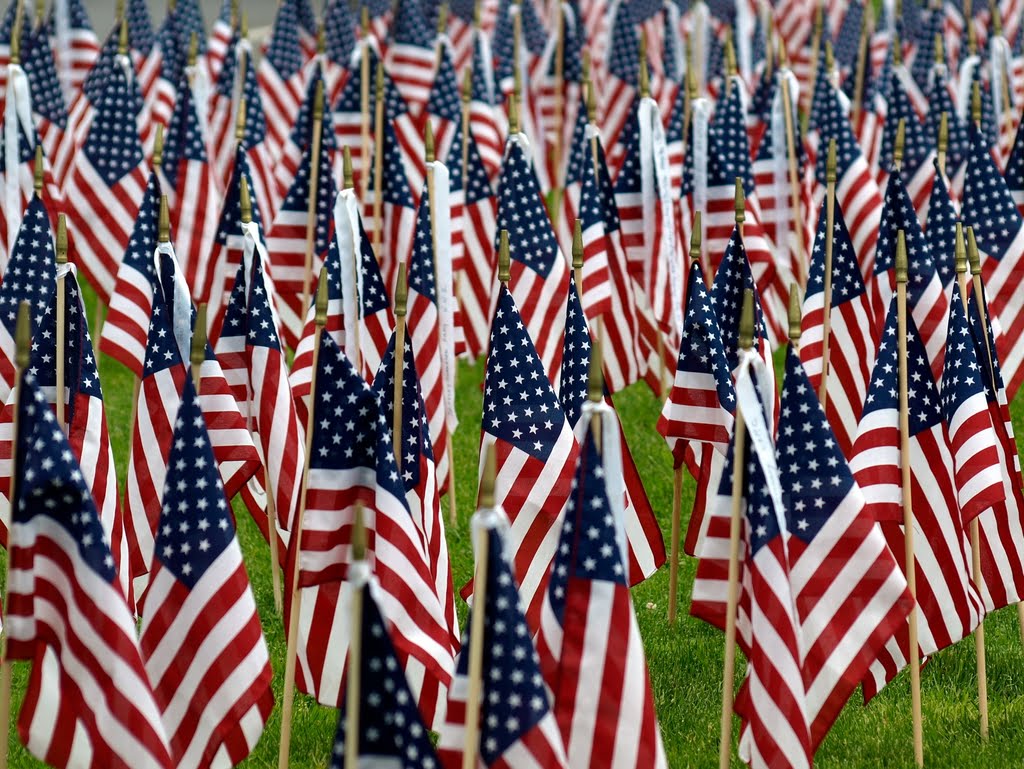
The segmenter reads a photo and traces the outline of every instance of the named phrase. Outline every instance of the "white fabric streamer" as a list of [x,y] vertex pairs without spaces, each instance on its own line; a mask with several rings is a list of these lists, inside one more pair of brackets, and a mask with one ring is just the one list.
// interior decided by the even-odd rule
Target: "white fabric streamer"
[[172,329],[182,362],[188,367],[190,359],[192,335],[192,305],[187,283],[177,261],[172,244],[168,241],[160,241],[157,245],[154,255],[154,262],[157,276],[161,273],[161,256],[168,256],[174,268],[174,297],[164,297],[164,301],[170,304],[172,316]]
[[[693,154],[693,203],[694,210],[707,214],[708,179],[708,129],[710,120],[711,106],[710,101],[704,97],[694,100],[691,108],[692,126],[691,146]],[[705,221],[702,215],[702,227]],[[706,241],[702,232],[702,240]]]
[[736,2],[736,48],[739,70],[744,80],[752,83],[755,63],[753,60],[753,42],[755,34],[756,22],[754,11],[749,2]]
[[957,87],[957,95],[956,108],[958,116],[962,122],[967,121],[970,107],[972,84],[975,70],[980,64],[980,58],[976,55],[965,57],[961,65]]
[[[31,100],[28,79],[23,69],[18,64],[12,63],[8,65],[8,84],[4,115],[4,158],[6,170],[4,182],[4,211],[7,227],[8,248],[12,249],[21,225],[22,216],[21,193],[20,134],[23,133],[31,141],[35,134],[31,111]],[[2,267],[5,271],[9,254],[4,254]]]
[[682,39],[681,15],[677,4],[671,0],[664,1],[664,9],[668,19],[670,31],[669,34],[673,34],[676,38],[671,50],[675,65],[675,70],[680,76],[680,82],[685,83],[686,63],[686,59],[683,46],[679,44]]
[[433,170],[433,206],[431,210],[435,244],[436,293],[440,324],[440,340],[442,368],[442,382],[445,400],[446,424],[449,430],[454,430],[459,423],[455,408],[455,336],[454,321],[455,313],[454,282],[451,245],[450,191],[449,172],[445,165],[435,160],[430,166]]
[[73,97],[71,65],[68,57],[72,47],[71,43],[70,18],[68,0],[54,0],[53,11],[54,21],[55,49],[58,77],[66,104],[71,104]]
[[1012,97],[1013,90],[1012,85],[1008,80],[1009,70],[1012,54],[1008,43],[1003,36],[994,36],[991,40],[991,90],[994,116],[997,124],[1006,110],[1013,105],[1003,105],[1004,82],[1006,91]]
[[245,266],[244,272],[246,284],[246,297],[251,289],[253,254],[258,252],[263,270],[265,288],[267,292],[267,298],[278,338],[281,338],[281,322],[273,298],[277,294],[272,280],[270,259],[258,226],[254,221],[240,224],[242,230],[243,238],[243,262]]
[[706,3],[698,2],[691,8],[691,38],[690,42],[693,67],[699,93],[706,93],[707,68],[709,51],[708,41],[709,37],[709,10]]
[[357,356],[359,319],[360,313],[358,303],[362,293],[358,222],[358,203],[353,189],[344,189],[337,195],[334,209],[335,235],[339,252],[341,274],[342,300],[342,310],[345,321],[344,351],[355,367]]

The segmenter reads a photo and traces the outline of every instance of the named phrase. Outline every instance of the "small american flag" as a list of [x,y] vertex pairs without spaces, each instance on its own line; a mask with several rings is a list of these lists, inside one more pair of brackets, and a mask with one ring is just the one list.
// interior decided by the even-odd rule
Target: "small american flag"
[[835,439],[844,456],[850,457],[868,387],[875,347],[870,298],[864,283],[842,209],[837,200],[835,205],[833,233],[827,233],[826,204],[823,200],[819,215],[817,231],[809,268],[807,287],[802,308],[801,339],[799,355],[814,390],[819,392],[823,371],[823,347],[825,252],[827,239],[832,238],[832,258],[829,363],[826,381],[826,413]]
[[536,348],[549,379],[553,380],[561,362],[565,298],[568,285],[569,266],[559,247],[548,217],[540,186],[528,153],[527,143],[523,134],[509,138],[498,188],[498,230],[507,229],[511,262],[511,277],[509,288],[520,315]]
[[470,108],[470,123],[471,131],[477,143],[482,161],[490,179],[496,178],[502,165],[504,139],[507,131],[507,124],[504,113],[496,108],[498,104],[498,96],[495,91],[495,74],[493,68],[493,60],[488,56],[490,49],[483,31],[475,31],[472,64],[472,88]]
[[602,89],[604,98],[599,112],[603,143],[608,149],[608,162],[614,176],[618,175],[623,161],[627,154],[621,136],[635,111],[634,106],[638,91],[639,67],[638,59],[639,39],[635,24],[627,12],[623,12],[625,2],[611,5],[618,10],[611,19],[610,46],[607,62],[607,79]]
[[959,217],[952,199],[951,192],[944,179],[939,173],[936,159],[934,169],[936,178],[931,190],[925,234],[929,250],[935,260],[943,290],[948,291],[955,278],[955,262],[954,258],[956,239],[956,227]]
[[93,112],[84,144],[74,154],[74,165],[67,183],[67,198],[75,201],[75,208],[68,220],[69,237],[72,245],[71,254],[104,302],[109,302],[117,272],[117,266],[127,247],[144,194],[148,175],[136,123],[136,115],[140,100],[134,82],[117,66],[97,84],[94,98],[86,89],[84,93],[90,97]]
[[[552,693],[554,713],[566,747],[570,766],[583,767],[598,764],[615,769],[667,769],[644,650],[627,582],[626,555],[621,546],[625,537],[621,503],[616,502],[606,486],[606,467],[590,429],[591,420],[604,420],[600,410],[592,409],[589,418],[584,418],[583,442],[572,495],[570,496],[542,612],[541,625],[537,640],[542,672]],[[609,745],[617,746],[613,757],[606,754]]]
[[300,46],[296,8],[293,2],[282,2],[278,9],[268,47],[260,63],[257,74],[262,94],[267,126],[269,145],[273,156],[279,154],[286,141],[304,95],[305,81],[303,66],[303,54]]
[[47,26],[40,26],[33,35],[27,51],[23,52],[23,68],[30,84],[32,108],[37,130],[47,158],[54,158],[63,142],[67,123],[67,111],[66,102],[61,90]]
[[718,322],[699,263],[693,262],[689,269],[684,320],[673,385],[659,418],[657,429],[667,441],[677,468],[685,463],[692,476],[698,481],[698,491],[683,547],[688,555],[697,555],[706,527],[707,492],[712,462],[717,463],[719,472],[733,429],[735,402],[735,392]]
[[381,252],[378,257],[386,287],[396,286],[399,263],[407,262],[412,251],[415,232],[418,198],[414,197],[412,181],[407,175],[398,136],[388,120],[384,123],[382,152],[380,222],[373,220],[374,179],[372,170],[366,197],[363,201],[363,220],[371,234],[380,229]]
[[[359,763],[366,765],[380,763],[400,769],[440,769],[440,764],[409,683],[402,673],[399,660],[387,626],[376,601],[378,590],[373,582],[365,577],[363,583],[352,587],[362,593],[362,599],[359,713]],[[344,769],[347,732],[347,700],[340,708],[331,761],[331,769]]]
[[54,51],[60,80],[65,97],[69,102],[78,93],[90,69],[98,58],[100,46],[89,19],[83,0],[56,0],[55,5],[59,4],[63,6],[61,14],[54,8],[54,32],[56,44]]
[[571,427],[567,422],[562,406],[551,386],[509,288],[501,284],[491,333],[484,388],[482,434],[482,449],[495,443],[497,459],[496,497],[512,522],[509,537],[515,557],[515,570],[520,578],[520,590],[532,627],[536,627],[544,590],[558,538],[556,522],[568,499],[578,450]]
[[908,192],[915,211],[922,220],[926,219],[928,199],[935,176],[931,161],[934,156],[935,135],[927,135],[907,91],[908,76],[905,68],[895,68],[890,76],[891,82],[889,91],[888,108],[884,123],[878,176],[881,184],[894,162],[893,154],[899,121],[903,120],[905,136],[902,173],[907,182]]
[[[166,127],[169,123],[177,97],[177,87],[186,66],[189,41],[184,41],[184,49],[179,41],[175,25],[177,14],[176,10],[169,12],[158,30],[152,47],[139,69],[138,82],[145,104],[143,112],[148,119],[148,125],[154,127],[158,124]],[[116,36],[112,33],[101,54],[101,61],[108,56],[107,47]]]
[[[56,767],[143,767],[147,769],[168,769],[173,766],[166,732],[143,663],[136,636],[135,623],[118,580],[113,557],[78,463],[46,400],[30,375],[24,376],[19,391],[18,489],[14,501],[9,543],[11,562],[5,630],[9,659],[34,661],[19,724],[22,736],[32,754]],[[50,593],[64,609],[55,611],[38,596]],[[34,719],[57,718],[47,729],[32,729]]]
[[425,108],[434,78],[436,55],[434,48],[434,26],[418,0],[399,0],[396,6],[396,13],[391,30],[391,36],[385,60],[387,68],[402,97],[417,115]]
[[[174,764],[183,769],[198,769],[241,762],[250,752],[260,737],[274,703],[269,656],[235,530],[233,516],[221,483],[205,422],[191,378],[185,377],[163,493],[150,583],[139,605],[143,617],[139,642],[146,668],[168,734]],[[204,687],[205,696],[196,696],[198,686]]]
[[963,165],[968,153],[969,141],[967,126],[958,113],[954,104],[952,91],[944,66],[941,70],[937,67],[935,71],[933,84],[928,93],[929,110],[925,118],[924,137],[927,142],[931,143],[937,138],[942,114],[946,113],[948,135],[946,168],[948,177],[956,176]]
[[[531,639],[532,633],[526,619],[522,598],[505,553],[505,543],[493,520],[501,512],[491,511],[492,520],[481,521],[475,525],[487,526],[488,568],[485,606],[473,608],[484,611],[483,670],[480,700],[480,738],[477,763],[486,767],[537,766],[549,769],[566,769],[568,765],[561,735],[544,684],[537,652]],[[438,753],[445,769],[458,769],[462,766],[467,712],[469,658],[465,652],[458,656],[456,672],[449,692],[446,721],[439,734]],[[471,648],[471,617],[463,638],[463,650]]]
[[[238,41],[233,23],[233,11],[232,0],[223,0],[218,14],[212,26],[205,57],[206,70],[210,81],[216,83],[220,78],[227,59],[232,56]],[[146,12],[148,21],[148,8]]]
[[[910,414],[911,499],[916,531],[922,536],[915,536],[918,614],[921,652],[929,655],[960,640],[973,632],[984,614],[981,598],[971,578],[969,541],[958,504],[953,461],[937,388],[913,314],[908,306],[907,329],[907,355]],[[870,515],[878,522],[894,553],[902,553],[904,544],[898,417],[897,311],[894,297],[884,327],[850,464],[857,482],[864,493]],[[866,700],[873,696],[906,665],[907,631],[904,627],[896,640],[888,644],[864,681]]]
[[338,583],[351,573],[351,539],[356,503],[363,503],[368,538],[367,557],[380,582],[382,609],[394,623],[394,641],[404,659],[410,657],[418,661],[427,675],[445,686],[450,682],[453,651],[450,629],[431,574],[429,558],[423,536],[406,506],[406,491],[392,453],[391,427],[382,413],[375,393],[363,380],[329,334],[323,334],[319,357],[318,390],[315,394],[314,417],[317,428],[312,441],[307,502],[300,547],[296,536],[290,542],[289,560],[298,559],[302,601],[299,645],[298,686],[324,703],[337,704],[342,693],[333,662],[342,658],[347,641],[347,615],[340,628],[334,627],[335,608],[320,600],[329,582],[342,601],[351,585]]
[[996,338],[1008,398],[1012,400],[1024,379],[1024,345],[1021,341],[1024,331],[1024,295],[1018,290],[1024,270],[1024,220],[1017,211],[1011,194],[989,153],[987,144],[976,127],[972,127],[961,215],[965,226],[973,226],[979,249],[983,253],[982,270],[994,317],[999,323],[1001,334]]

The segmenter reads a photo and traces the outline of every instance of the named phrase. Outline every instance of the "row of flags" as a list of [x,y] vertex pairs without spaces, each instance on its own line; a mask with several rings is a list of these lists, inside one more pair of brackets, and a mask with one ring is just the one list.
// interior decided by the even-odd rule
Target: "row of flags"
[[[472,676],[455,615],[455,589],[469,601],[477,586],[452,584],[441,499],[474,470],[455,466],[456,360],[486,355],[479,478],[494,451],[493,509],[477,519],[488,531],[486,668],[498,685],[481,721],[480,759],[589,766],[603,738],[628,744],[615,766],[665,765],[628,590],[665,563],[662,536],[612,406],[615,393],[641,380],[667,400],[659,429],[698,488],[683,549],[700,560],[691,611],[725,627],[733,456],[757,457],[742,483],[746,505],[736,622],[749,673],[737,699],[743,757],[753,765],[805,765],[858,683],[869,699],[908,663],[912,606],[924,656],[971,635],[986,613],[1019,601],[1024,558],[1020,471],[1007,405],[1024,379],[1020,296],[1024,140],[1015,140],[1024,81],[1017,7],[1011,2],[966,18],[951,2],[899,13],[847,3],[572,2],[544,9],[531,2],[442,7],[414,0],[381,7],[330,2],[320,23],[304,0],[285,0],[262,52],[247,43],[243,14],[226,2],[208,40],[197,3],[180,0],[155,32],[144,3],[132,2],[101,44],[76,0],[61,0],[49,18],[30,19],[13,3],[0,32],[5,49],[0,309],[0,482],[7,493],[15,554],[23,493],[22,408],[66,418],[38,448],[60,456],[66,513],[58,522],[113,596],[123,660],[134,667],[151,731],[95,736],[126,721],[77,722],[110,750],[96,765],[116,765],[130,739],[143,740],[155,766],[236,762],[250,750],[266,722],[269,667],[228,514],[200,516],[239,495],[267,540],[289,638],[288,682],[326,706],[343,705],[353,603],[364,605],[364,630],[388,634],[392,649],[369,643],[392,676],[403,675],[425,726],[439,731],[441,762],[458,761]],[[209,698],[208,713],[169,721],[197,669],[150,668],[147,623],[185,623],[175,599],[210,584],[208,606],[247,615],[247,644],[219,637],[246,680]],[[92,344],[75,280],[80,269],[104,308],[97,344],[137,378],[124,497],[118,498]],[[903,546],[895,303],[902,275],[898,242],[906,249],[911,475],[917,590],[910,595]],[[76,670],[66,648],[39,634],[32,584],[23,589],[25,658],[46,649],[32,684]],[[78,767],[82,748],[26,727],[22,739],[53,764]],[[771,358],[789,335],[787,308],[803,294],[801,344],[789,352],[780,397]],[[30,302],[31,359],[16,366],[16,308]],[[974,263],[965,305],[955,257],[963,231]],[[744,292],[753,293],[757,328],[749,349],[740,343]],[[599,693],[580,688],[582,661],[611,667]],[[26,552],[37,552],[32,526],[55,516],[26,501]],[[68,64],[67,21],[91,47]],[[70,266],[56,264],[52,241],[66,228]],[[494,654],[496,633],[510,635],[515,665]],[[175,477],[192,465],[205,473],[201,487]],[[645,718],[593,716],[629,704]],[[366,559],[353,546],[357,527],[366,525]],[[737,414],[753,440],[736,447]],[[139,642],[128,627],[135,614],[143,620]],[[400,740],[424,751],[420,731]],[[194,506],[197,520],[173,519]]]

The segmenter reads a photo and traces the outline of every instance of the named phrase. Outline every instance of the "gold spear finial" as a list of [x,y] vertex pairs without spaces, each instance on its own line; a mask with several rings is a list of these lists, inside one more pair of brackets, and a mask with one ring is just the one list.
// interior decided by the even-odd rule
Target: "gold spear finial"
[[127,18],[123,15],[120,19],[120,23],[118,49],[118,54],[121,56],[127,56],[129,46],[128,25]]
[[699,261],[701,255],[702,233],[701,235],[702,223],[702,212],[696,211],[694,215],[690,241],[689,254],[691,261]]
[[895,168],[899,169],[902,163],[904,152],[906,127],[905,122],[905,118],[900,117],[898,124],[893,149],[893,163]]
[[207,321],[207,303],[201,303],[197,309],[193,331],[190,355],[190,361],[193,371],[199,370],[206,357],[206,349],[207,337],[206,333]]
[[826,183],[835,183],[837,180],[837,144],[834,137],[829,140],[826,168]]
[[519,133],[520,129],[518,115],[517,99],[514,94],[509,96],[508,101],[508,114],[509,136]]
[[980,258],[980,254],[975,236],[973,227],[969,225],[966,229],[967,235],[967,256],[972,275],[981,275]]
[[435,148],[433,131],[430,120],[428,118],[425,123],[424,135],[425,157],[426,164],[433,163],[435,160]]
[[933,51],[934,61],[935,64],[944,64],[945,62],[944,48],[942,34],[937,32],[934,37]]
[[157,123],[154,142],[153,159],[154,170],[160,168],[162,164],[164,144],[164,130],[162,124]]
[[738,330],[738,341],[740,348],[747,350],[751,349],[753,345],[755,326],[753,291],[747,288],[744,293]]
[[473,84],[473,75],[472,66],[470,65],[464,69],[461,92],[461,96],[463,103],[468,103],[472,100]]
[[247,118],[246,113],[246,101],[244,96],[239,99],[235,128],[235,136],[236,142],[240,143],[244,140],[246,123]]
[[510,279],[510,256],[508,232],[503,228],[499,233],[498,264],[498,278],[501,283],[507,284]]
[[170,242],[169,233],[169,220],[168,201],[166,195],[162,195],[160,201],[158,217],[158,242],[165,243]]
[[360,19],[360,25],[363,38],[366,38],[370,32],[370,21],[368,5],[365,4],[361,6]]
[[954,250],[955,262],[955,270],[958,275],[967,273],[968,267],[968,261],[962,222],[958,221],[955,224],[955,246]]
[[29,366],[30,360],[31,338],[31,309],[29,300],[22,300],[19,305],[16,323],[16,330],[15,334],[16,350],[15,362],[18,369],[23,370]]
[[978,48],[977,31],[973,22],[973,17],[966,15],[968,36],[968,54],[972,56],[977,55]]
[[198,37],[195,31],[193,31],[190,36],[188,51],[187,66],[191,67],[195,66],[198,54]]
[[252,204],[248,182],[246,177],[243,174],[240,179],[240,187],[239,194],[241,223],[246,224],[252,222]]
[[744,223],[745,219],[745,198],[743,185],[743,181],[741,177],[736,177],[735,182],[735,195],[734,199],[735,219],[736,224],[740,225]]
[[55,255],[57,264],[60,265],[66,264],[68,260],[68,239],[67,226],[65,214],[59,213],[57,222]]
[[572,253],[572,265],[574,270],[582,269],[584,261],[581,220],[576,219],[573,228]]
[[647,40],[645,31],[641,28],[638,59],[639,65],[638,84],[641,97],[645,98],[650,96],[650,78],[647,57]]
[[602,401],[604,397],[604,385],[602,351],[600,339],[595,337],[591,343],[591,352],[588,375],[588,399],[594,403],[598,403]]
[[342,149],[343,159],[343,189],[352,189],[354,186],[354,174],[350,147],[346,146]]
[[892,43],[892,58],[894,66],[898,66],[903,63],[902,50],[900,38],[898,33],[894,33]]
[[596,126],[597,118],[597,111],[596,94],[593,82],[592,80],[586,80],[587,106],[587,112],[588,122]]
[[692,67],[687,70],[686,77],[687,95],[691,102],[696,99],[697,99],[699,94],[697,81],[695,72]]
[[475,28],[479,29],[481,25],[482,8],[482,4],[481,0],[477,0],[474,4],[473,20],[473,24]]
[[243,39],[248,39],[249,33],[248,13],[247,10],[242,10],[240,16],[239,28],[240,38]]
[[328,279],[328,274],[326,268],[321,267],[318,277],[317,288],[315,302],[315,324],[322,329],[326,324],[327,320],[329,302]]
[[989,4],[993,35],[1002,37],[1003,33],[1001,14],[996,3],[992,0],[990,0]]
[[484,466],[481,478],[479,492],[478,496],[479,500],[479,504],[482,509],[490,509],[495,507],[496,503],[495,487],[496,475],[496,447],[494,443],[490,443],[486,448],[484,454]]
[[327,50],[326,29],[324,22],[321,20],[317,27],[317,54],[321,56],[325,55]]
[[399,264],[398,271],[395,294],[395,306],[394,313],[396,317],[405,317],[407,310],[408,287],[407,276],[407,265],[403,262]]
[[590,48],[584,47],[581,54],[581,81],[589,81],[591,78],[591,57]]
[[365,560],[367,544],[367,535],[364,517],[364,510],[363,503],[357,500],[355,504],[354,513],[354,523],[352,531],[351,543],[352,551],[352,561],[356,562]]
[[831,73],[835,66],[834,53],[832,43],[830,40],[825,40],[825,70],[827,73]]
[[446,33],[447,27],[449,9],[447,3],[442,3],[438,10],[438,14],[436,30],[436,34],[439,36]]
[[378,59],[376,63],[374,88],[375,96],[378,101],[384,98],[384,72],[382,62]]
[[314,121],[322,121],[324,114],[324,83],[322,78],[317,80],[314,94],[313,113],[313,117]]
[[971,106],[972,114],[972,119],[976,124],[980,124],[982,117],[982,102],[979,82],[976,79],[972,84]]
[[725,70],[726,78],[730,80],[737,72],[736,56],[732,40],[731,28],[726,28],[726,38],[724,46],[724,50]]
[[937,145],[937,152],[945,154],[948,150],[948,113],[944,110],[940,116],[940,122],[938,130]]
[[43,149],[41,144],[37,144],[35,150],[33,181],[33,188],[37,198],[42,195],[44,176],[44,164]]
[[800,291],[798,283],[791,283],[788,312],[788,336],[791,344],[798,345],[801,338],[801,331],[802,309],[800,297]]
[[22,16],[22,6],[20,0],[16,8],[14,24],[12,24],[10,41],[9,46],[9,60],[11,65],[17,65],[21,63],[20,57],[21,33],[22,26],[23,21]]
[[897,239],[895,259],[895,280],[897,284],[908,282],[908,260],[906,246],[905,231],[901,228],[897,232]]

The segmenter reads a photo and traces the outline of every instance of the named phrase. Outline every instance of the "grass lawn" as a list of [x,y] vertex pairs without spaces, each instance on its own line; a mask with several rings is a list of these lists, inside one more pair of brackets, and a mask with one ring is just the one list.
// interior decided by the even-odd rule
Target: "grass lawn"
[[[1008,608],[986,619],[991,738],[986,745],[980,741],[977,722],[974,644],[970,639],[937,655],[924,669],[922,679],[926,766],[933,767],[1001,767],[1020,764],[1024,745],[1024,655],[1015,608]],[[645,645],[665,747],[672,768],[717,766],[723,648],[723,634],[686,614],[696,562],[683,557],[680,592],[683,608],[676,626],[667,625],[668,567],[632,592]],[[856,698],[849,704],[816,755],[818,767],[912,767],[909,677],[904,673],[865,709]],[[483,363],[459,368],[458,399],[461,424],[454,438],[459,524],[447,531],[455,582],[459,586],[472,574],[472,560],[467,521],[475,500]],[[661,405],[642,384],[618,395],[616,401],[634,456],[667,539],[671,514],[672,464],[667,447],[655,428]],[[281,696],[285,649],[282,621],[274,612],[268,550],[251,520],[239,505],[239,532],[275,671],[275,694]],[[292,760],[293,767],[323,767],[328,763],[337,713],[299,694],[294,713]],[[120,481],[124,480],[130,436],[131,375],[112,359],[102,356],[100,367]],[[263,738],[244,768],[276,767],[280,724],[279,708],[274,710]],[[12,767],[42,766],[26,753],[13,730],[10,738]],[[29,666],[19,662],[15,667],[14,714],[18,712]],[[682,507],[687,513],[692,501],[693,483],[687,476]],[[1021,404],[1015,404],[1015,425],[1019,435],[1024,429]]]

